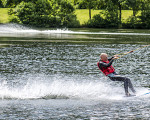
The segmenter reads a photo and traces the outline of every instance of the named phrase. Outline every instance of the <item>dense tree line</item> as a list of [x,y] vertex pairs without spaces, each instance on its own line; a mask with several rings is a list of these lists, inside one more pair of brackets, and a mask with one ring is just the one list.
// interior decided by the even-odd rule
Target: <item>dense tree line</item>
[[79,27],[80,25],[79,21],[78,21],[74,12],[75,9],[71,3],[65,0],[25,0],[16,5],[16,7],[12,9],[10,9],[9,13],[11,16],[11,17],[10,21],[12,22],[21,23],[38,27]]
[[[112,27],[119,28],[123,27],[124,28],[150,28],[150,0],[0,0],[0,7],[11,7],[14,9],[10,9],[9,13],[11,16],[11,22],[15,22],[41,27],[78,27],[80,26],[75,14],[74,13],[75,9],[89,9],[89,21],[84,25],[87,27],[108,28]],[[133,11],[133,15],[128,18],[126,22],[122,22],[122,10],[126,10],[124,9]],[[91,9],[103,9],[104,11],[92,17],[91,16]]]

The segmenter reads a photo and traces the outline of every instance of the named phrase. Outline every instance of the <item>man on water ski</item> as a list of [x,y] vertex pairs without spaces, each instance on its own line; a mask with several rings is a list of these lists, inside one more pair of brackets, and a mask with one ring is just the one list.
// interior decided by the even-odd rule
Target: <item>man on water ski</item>
[[108,55],[105,53],[101,53],[100,57],[100,61],[97,63],[98,67],[104,74],[105,75],[109,77],[112,81],[123,81],[124,83],[124,85],[125,93],[127,97],[132,96],[129,92],[128,90],[128,86],[132,91],[134,93],[136,93],[135,89],[134,89],[132,84],[129,78],[124,77],[119,75],[115,72],[115,70],[112,65],[112,64],[114,60],[115,59],[120,58],[116,55],[113,56],[115,57],[113,57],[109,59],[108,60]]

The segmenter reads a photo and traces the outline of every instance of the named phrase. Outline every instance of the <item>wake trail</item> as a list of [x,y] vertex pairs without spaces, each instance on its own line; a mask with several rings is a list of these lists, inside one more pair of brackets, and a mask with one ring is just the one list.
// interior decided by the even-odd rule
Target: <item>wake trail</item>
[[[35,80],[31,82],[27,82],[27,84],[26,85],[22,87],[17,87],[13,88],[8,87],[7,83],[8,82],[4,81],[0,84],[0,98],[3,99],[78,99],[97,100],[123,100],[127,99],[124,96],[124,91],[123,87],[118,87],[99,81],[88,82],[86,81],[79,82],[75,81],[54,80],[50,82],[39,82]],[[137,89],[137,96],[144,97],[150,97],[150,95],[141,96],[145,93],[149,91],[145,88],[141,88],[143,87]]]
[[0,34],[21,34],[25,33],[32,34],[83,34],[88,35],[92,34],[103,35],[147,35],[149,36],[150,34],[148,33],[128,33],[112,32],[89,32],[75,31],[69,30],[65,28],[66,29],[62,29],[48,30],[39,30],[23,26],[24,25],[14,24],[7,24],[5,25],[0,25]]

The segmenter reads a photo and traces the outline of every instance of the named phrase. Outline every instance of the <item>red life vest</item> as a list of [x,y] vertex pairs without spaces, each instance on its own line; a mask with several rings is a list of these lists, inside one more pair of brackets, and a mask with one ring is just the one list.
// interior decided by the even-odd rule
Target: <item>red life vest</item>
[[[109,74],[115,72],[115,70],[112,65],[109,67],[102,67],[102,69],[100,69],[99,65],[99,61],[97,64],[99,69],[107,76]],[[109,61],[108,60],[106,61],[101,61],[107,63],[108,65]]]

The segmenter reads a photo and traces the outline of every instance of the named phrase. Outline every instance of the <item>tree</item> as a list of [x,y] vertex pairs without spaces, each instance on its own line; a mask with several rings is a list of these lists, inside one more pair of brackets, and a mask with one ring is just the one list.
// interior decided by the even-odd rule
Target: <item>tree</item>
[[141,6],[142,10],[141,11],[141,15],[139,16],[140,20],[140,22],[141,22],[143,27],[146,28],[150,28],[150,0],[142,0],[141,2]]
[[107,6],[105,11],[104,14],[106,21],[106,22],[109,28],[110,27],[117,27],[118,25],[118,8],[114,1],[112,0],[107,0],[107,5],[106,3]]
[[[91,9],[94,8],[95,8],[96,3],[100,1],[98,0],[78,0],[79,3],[84,3],[85,7],[89,9],[89,20],[91,20]],[[77,0],[73,0],[76,2],[77,4]]]
[[1,0],[1,3],[2,7],[6,7],[7,1],[8,0]]
[[122,20],[122,6],[123,6],[128,2],[125,0],[113,0],[111,1],[115,4],[114,5],[118,6],[119,12],[119,25],[121,28]]
[[22,1],[22,2],[18,4],[14,10],[12,8],[10,13],[13,17],[11,18],[16,18],[11,20],[12,22],[17,21],[18,21],[21,23],[28,25],[30,25],[38,27],[73,27],[71,26],[78,27],[79,25],[79,21],[77,21],[76,17],[74,14],[74,8],[70,3],[65,0],[59,0],[55,1],[51,0],[34,0],[31,2],[26,2]]
[[5,7],[16,7],[16,5],[17,5],[23,1],[25,2],[29,2],[36,3],[37,0],[0,0],[1,1],[3,2]]
[[0,8],[3,7],[2,1],[0,0]]
[[141,5],[141,0],[127,0],[127,6],[128,4],[129,8],[130,6],[133,11],[133,16],[137,16],[136,15],[140,9]]

